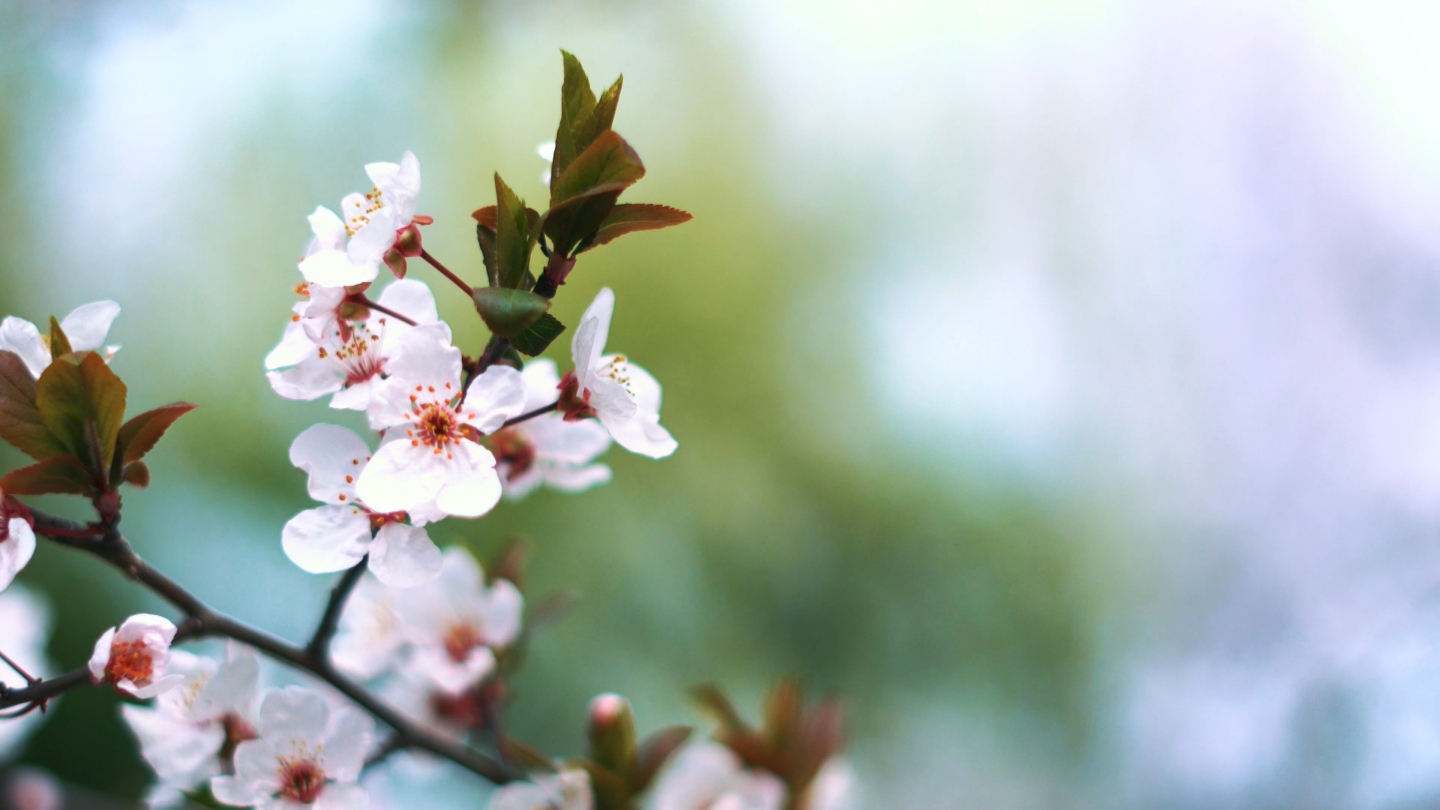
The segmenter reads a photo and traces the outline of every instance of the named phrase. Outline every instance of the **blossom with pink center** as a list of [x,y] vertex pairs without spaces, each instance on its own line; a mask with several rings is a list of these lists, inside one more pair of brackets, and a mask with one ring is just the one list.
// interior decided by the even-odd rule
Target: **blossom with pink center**
[[110,683],[120,690],[140,698],[150,698],[177,686],[184,680],[184,674],[168,673],[170,646],[178,629],[166,618],[150,614],[135,614],[117,628],[110,628],[96,642],[89,666],[92,681],[97,684]]
[[313,691],[294,686],[268,692],[261,703],[257,726],[259,737],[240,744],[234,751],[235,774],[216,776],[210,781],[212,795],[222,803],[234,806],[252,806],[258,810],[291,810],[308,807],[318,810],[351,810],[366,806],[365,790],[357,784],[374,732],[370,716],[346,707],[333,707]]
[[[496,466],[506,497],[519,499],[542,484],[566,492],[578,492],[610,481],[611,471],[608,466],[592,462],[610,447],[611,439],[606,429],[594,420],[567,420],[559,413],[549,413],[498,431],[488,436],[487,443],[497,461]],[[548,359],[537,359],[527,364],[522,373],[527,389],[525,413],[550,404],[557,398],[560,381],[554,362]]]
[[178,687],[158,696],[154,707],[122,705],[121,714],[140,744],[142,754],[159,780],[146,799],[151,807],[175,806],[184,803],[184,793],[195,790],[227,767],[237,745],[258,736],[254,728],[259,691],[259,661],[253,651],[232,643],[223,666],[211,659],[173,650],[169,668],[185,678]]
[[577,768],[563,768],[552,775],[537,777],[533,781],[509,783],[491,794],[487,810],[593,810],[594,800],[589,775],[585,770]]
[[[110,328],[120,311],[119,304],[108,300],[89,303],[75,309],[59,322],[73,351],[98,351],[107,361],[119,350],[120,346],[106,346],[105,341]],[[14,316],[7,316],[0,324],[0,350],[15,352],[23,361],[32,375],[38,379],[52,361],[48,332],[44,334],[34,323]]]
[[[265,357],[267,376],[273,389],[284,398],[310,401],[332,393],[331,408],[366,410],[402,337],[414,327],[379,311],[372,311],[364,321],[343,318],[344,289],[306,285],[309,301],[298,304],[279,344]],[[448,327],[440,324],[433,295],[425,283],[415,280],[399,280],[389,285],[380,295],[376,303],[448,335]]]
[[308,473],[308,494],[326,505],[302,512],[287,522],[282,532],[282,547],[293,562],[310,573],[327,573],[350,568],[368,555],[368,567],[383,583],[396,587],[408,587],[427,583],[440,573],[441,554],[423,527],[427,522],[444,516],[431,504],[420,504],[408,512],[383,512],[370,508],[357,494],[356,483],[371,462],[371,451],[367,443],[350,429],[321,423],[305,430],[292,444],[289,455],[293,464]]
[[622,355],[603,355],[614,307],[614,293],[608,288],[603,288],[586,311],[572,341],[573,371],[561,382],[560,409],[570,421],[595,416],[618,444],[632,452],[654,458],[663,458],[673,453],[679,445],[660,423],[661,387],[654,377]]
[[341,201],[341,217],[320,206],[309,216],[314,240],[298,268],[309,282],[331,287],[344,287],[373,281],[378,274],[379,266],[404,235],[418,224],[429,224],[430,218],[416,215],[416,205],[421,185],[419,164],[413,153],[407,151],[399,164],[381,162],[368,164],[365,168],[373,184],[370,192],[349,194]]
[[4,591],[11,584],[15,577],[28,563],[32,557],[36,546],[36,540],[32,525],[26,518],[15,514],[8,506],[10,502],[3,499],[3,494],[0,494],[0,591]]
[[470,553],[461,547],[446,550],[440,575],[431,587],[401,592],[399,598],[401,629],[408,643],[409,652],[405,668],[412,673],[418,673],[446,692],[457,694],[479,683],[493,671],[496,661],[494,652],[504,650],[519,637],[524,601],[520,591],[510,581],[501,579],[487,586],[483,570]]
[[357,494],[373,509],[383,512],[407,511],[432,502],[445,514],[474,518],[491,510],[502,493],[494,457],[478,440],[521,412],[527,395],[521,373],[505,366],[493,366],[477,376],[462,393],[460,352],[450,342],[448,332],[424,326],[410,331],[400,340],[397,352],[386,367],[389,375],[368,411],[371,428],[385,431],[381,445],[357,482]]
[[768,771],[747,768],[737,755],[724,746],[709,741],[687,745],[663,771],[653,790],[649,810],[781,810],[787,799],[787,790],[781,779]]

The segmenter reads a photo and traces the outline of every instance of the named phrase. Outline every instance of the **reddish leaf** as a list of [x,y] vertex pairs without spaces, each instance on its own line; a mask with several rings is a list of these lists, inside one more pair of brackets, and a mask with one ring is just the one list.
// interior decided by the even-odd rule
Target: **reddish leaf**
[[36,464],[13,471],[0,478],[0,490],[9,495],[72,494],[92,496],[96,490],[90,474],[80,459],[71,454],[53,456]]
[[492,206],[481,207],[472,213],[472,217],[476,220],[478,224],[492,231],[498,230],[498,211],[497,206]]
[[19,356],[9,351],[0,351],[0,437],[39,461],[64,452],[65,448],[57,442],[46,427],[36,404],[36,382]]
[[661,229],[685,223],[693,218],[691,214],[671,207],[655,204],[617,204],[610,212],[592,239],[582,245],[577,252],[583,252],[608,243],[624,235],[636,232]]
[[143,461],[135,461],[123,467],[122,480],[126,483],[141,489],[148,488],[151,479],[149,468]]
[[157,408],[140,414],[127,421],[120,429],[117,444],[122,462],[127,463],[136,461],[148,454],[174,422],[198,406],[189,403],[179,402]]

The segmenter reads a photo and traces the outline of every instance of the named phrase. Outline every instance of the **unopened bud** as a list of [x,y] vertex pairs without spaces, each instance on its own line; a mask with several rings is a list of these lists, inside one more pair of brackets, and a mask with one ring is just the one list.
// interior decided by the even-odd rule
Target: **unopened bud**
[[619,774],[627,774],[635,761],[637,743],[633,711],[628,701],[618,694],[606,693],[595,697],[590,704],[588,726],[587,730],[590,744],[589,759]]
[[394,247],[403,257],[419,257],[423,251],[421,234],[417,225],[412,223],[397,231]]

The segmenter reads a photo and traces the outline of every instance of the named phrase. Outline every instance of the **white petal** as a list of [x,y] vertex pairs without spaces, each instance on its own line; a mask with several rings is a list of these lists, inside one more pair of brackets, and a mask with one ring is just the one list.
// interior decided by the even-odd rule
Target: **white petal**
[[576,493],[610,482],[613,474],[611,468],[602,463],[583,466],[558,465],[554,466],[544,465],[539,468],[546,485],[563,492]]
[[484,645],[476,647],[468,653],[464,661],[456,663],[443,647],[431,646],[416,649],[409,664],[412,670],[421,674],[442,690],[453,695],[459,694],[483,681],[495,668],[496,663],[493,651]]
[[500,465],[496,467],[501,479],[504,497],[513,501],[522,499],[544,482],[537,466],[533,465],[523,473],[513,474],[507,469],[509,465]]
[[259,739],[245,742],[237,746],[234,759],[236,772],[234,776],[217,776],[211,780],[211,791],[215,798],[223,803],[235,806],[248,806],[255,805],[277,792],[279,785],[278,753],[268,740]]
[[357,710],[347,707],[336,710],[334,724],[324,748],[326,776],[338,782],[352,782],[358,779],[368,750],[374,735],[374,723],[370,716]]
[[247,717],[259,692],[260,682],[260,666],[258,657],[252,650],[232,644],[230,658],[209,680],[194,702],[193,711],[195,715],[203,717],[219,717],[227,713],[234,712]]
[[417,586],[433,581],[440,573],[442,561],[441,553],[424,529],[397,523],[388,523],[379,529],[369,547],[370,558],[367,566],[382,583],[391,587],[404,588]]
[[142,699],[149,699],[180,686],[184,680],[184,676],[176,674],[171,674],[153,680],[150,684],[142,686],[127,680],[121,680],[115,684],[117,689]]
[[507,420],[521,414],[525,408],[527,393],[526,383],[522,375],[513,368],[496,365],[489,368],[473,380],[467,392],[464,407],[466,411],[476,413],[476,419],[465,421],[484,434],[493,433]]
[[539,157],[548,162],[553,162],[556,146],[555,140],[548,140],[538,144],[536,150]]
[[[309,810],[365,810],[370,806],[366,789],[360,785],[352,783],[333,783],[326,785],[322,793],[312,805],[306,806]],[[287,806],[285,810],[291,810],[291,806]]]
[[537,358],[527,363],[521,373],[525,381],[527,389],[526,412],[557,401],[560,379],[555,362],[548,358]]
[[406,224],[399,222],[396,208],[388,205],[370,214],[369,222],[357,230],[348,243],[346,253],[350,262],[357,265],[376,268],[378,276],[378,267],[385,254],[395,243],[398,230]]
[[383,443],[357,481],[357,494],[370,509],[383,513],[403,511],[434,501],[439,493],[449,482],[449,473],[442,456],[437,456],[425,445],[415,446],[399,430],[399,437]]
[[343,250],[346,237],[346,229],[343,220],[334,212],[323,206],[319,206],[307,217],[315,242],[321,249],[336,250]]
[[392,282],[381,292],[377,300],[382,305],[412,319],[419,325],[431,324],[439,320],[437,306],[432,291],[424,282],[408,278]]
[[[653,414],[658,416],[660,410],[662,396],[661,387],[657,380],[645,369],[633,363],[624,362],[621,371],[627,379],[627,388],[636,405],[637,411],[642,414]],[[610,362],[617,357],[613,355],[601,358],[602,363]]]
[[142,755],[161,780],[170,781],[184,780],[183,789],[196,787],[199,781],[217,771],[220,767],[214,759],[226,739],[223,727],[218,723],[198,725],[189,721],[167,716],[155,710],[125,704],[121,708],[122,717],[140,743]]
[[102,683],[105,678],[105,670],[108,664],[113,643],[117,628],[112,627],[104,632],[95,644],[88,665],[92,681],[96,683]]
[[311,355],[294,367],[276,371],[267,371],[267,378],[273,390],[279,395],[288,399],[307,401],[316,399],[339,390],[344,382],[344,375],[337,365],[319,357],[312,351]]
[[477,517],[490,511],[500,499],[502,491],[498,475],[494,468],[494,458],[486,449],[468,441],[461,441],[453,445],[453,459],[446,460],[449,471],[448,480],[435,498],[436,505],[448,514],[459,517]]
[[316,424],[302,432],[292,443],[289,453],[291,464],[308,473],[307,490],[313,499],[326,503],[353,503],[356,497],[354,480],[364,468],[371,452],[367,443],[353,431],[336,425]]
[[5,590],[19,572],[27,565],[34,553],[36,542],[33,530],[26,520],[17,517],[9,520],[7,526],[8,535],[0,544],[0,591]]
[[330,401],[329,406],[333,409],[363,411],[367,411],[374,399],[379,387],[379,378],[373,378],[348,385],[335,392]]
[[360,264],[353,263],[348,253],[337,250],[322,250],[305,258],[299,263],[298,268],[308,282],[329,287],[344,287],[373,281],[378,274],[378,257],[376,263]]
[[51,361],[51,354],[35,324],[15,316],[8,316],[0,324],[0,350],[7,350],[15,353],[24,361],[32,376],[38,378],[48,366]]
[[504,579],[497,579],[489,589],[488,602],[485,612],[483,632],[486,643],[497,648],[506,647],[518,637],[521,627],[524,604],[523,596],[514,584]]
[[301,322],[292,319],[287,322],[279,342],[264,358],[265,370],[270,371],[297,365],[317,352],[317,345],[306,332]]
[[282,546],[286,554],[298,567],[310,573],[328,573],[347,569],[357,564],[366,555],[371,537],[369,516],[353,505],[327,505],[299,513],[286,523],[282,531]]
[[292,742],[318,744],[325,739],[329,718],[329,709],[325,699],[313,691],[297,686],[289,686],[282,689],[272,689],[267,692],[262,702],[259,714],[259,731],[264,739],[284,743]]
[[411,385],[433,386],[442,390],[447,382],[458,392],[461,379],[461,351],[452,344],[451,331],[447,324],[441,322],[409,329],[396,343],[394,352],[385,365],[388,374]]
[[594,420],[566,421],[559,414],[551,414],[529,421],[517,427],[528,434],[539,458],[574,465],[588,463],[609,449],[611,441],[608,431]]
[[121,308],[116,302],[105,300],[83,305],[74,310],[61,321],[61,327],[74,350],[79,351],[100,349],[104,343],[113,322],[119,314]]
[[627,420],[610,418],[602,412],[600,418],[602,423],[619,445],[634,453],[657,459],[669,456],[678,448],[678,444],[664,427],[658,425],[658,417],[638,416]]
[[638,410],[636,403],[626,387],[620,383],[607,377],[601,377],[593,374],[581,383],[590,393],[588,402],[601,417],[607,415],[614,419],[626,420],[635,416]]

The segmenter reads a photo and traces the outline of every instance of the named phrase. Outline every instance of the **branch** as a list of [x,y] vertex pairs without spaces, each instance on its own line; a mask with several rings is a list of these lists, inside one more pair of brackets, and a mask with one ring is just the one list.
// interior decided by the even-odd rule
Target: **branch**
[[[388,706],[363,687],[340,674],[325,659],[315,660],[309,651],[218,612],[141,559],[114,527],[95,527],[90,541],[50,533],[57,528],[67,535],[86,527],[30,508],[37,533],[99,557],[161,596],[186,614],[185,637],[223,636],[253,647],[272,658],[309,673],[331,685],[384,724],[392,728],[405,747],[421,748],[494,782],[503,783],[520,778],[511,767],[457,741],[416,724]],[[0,707],[47,699],[89,681],[87,670],[79,670],[23,690],[7,691],[0,699]],[[18,697],[28,692],[28,701]]]
[[411,318],[397,311],[375,301],[360,293],[358,296],[358,302],[367,308],[394,318],[411,326],[418,326],[417,322]]
[[502,425],[501,429],[515,425],[557,410],[560,401],[556,402],[522,414],[505,421]]
[[330,642],[335,634],[348,597],[365,572],[368,561],[368,555],[345,572],[333,588],[325,611],[306,650],[307,654],[317,663],[327,662]]
[[51,679],[41,679],[26,688],[13,689],[0,684],[0,709],[5,709],[32,704],[39,707],[43,712],[46,702],[78,687],[91,685],[89,667],[82,667]]

